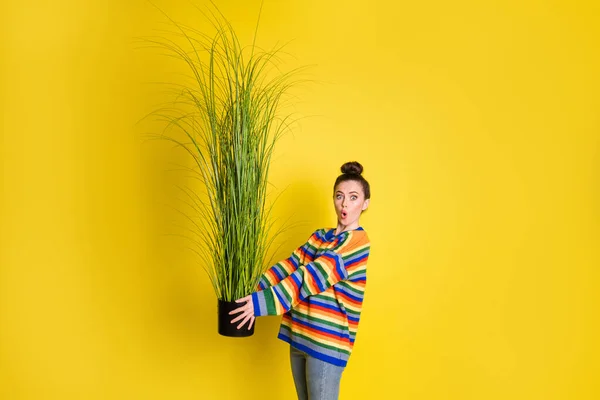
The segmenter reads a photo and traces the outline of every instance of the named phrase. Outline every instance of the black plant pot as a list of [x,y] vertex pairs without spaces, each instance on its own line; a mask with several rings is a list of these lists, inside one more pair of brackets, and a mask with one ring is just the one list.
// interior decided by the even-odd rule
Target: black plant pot
[[231,320],[239,316],[239,312],[229,316],[229,312],[243,305],[244,304],[237,303],[233,301],[228,301],[218,300],[218,333],[223,336],[232,337],[245,337],[252,336],[254,332],[254,322],[250,330],[248,328],[249,322],[245,323],[239,330],[237,326],[241,323],[241,319],[232,324]]

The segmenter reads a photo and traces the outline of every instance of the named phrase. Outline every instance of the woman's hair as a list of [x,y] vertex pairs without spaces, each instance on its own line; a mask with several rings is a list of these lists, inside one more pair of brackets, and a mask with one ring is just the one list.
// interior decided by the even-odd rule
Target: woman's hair
[[363,167],[359,162],[353,161],[351,162],[347,162],[341,166],[341,170],[342,174],[338,176],[335,182],[334,187],[334,191],[337,186],[342,182],[347,181],[355,181],[360,183],[362,187],[365,197],[365,199],[370,199],[370,184],[366,181],[362,175]]

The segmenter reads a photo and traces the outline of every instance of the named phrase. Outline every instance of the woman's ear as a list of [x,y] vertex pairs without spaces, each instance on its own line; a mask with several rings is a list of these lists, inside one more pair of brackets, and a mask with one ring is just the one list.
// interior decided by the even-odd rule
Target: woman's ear
[[363,204],[362,209],[363,211],[367,209],[370,201],[370,199],[367,199]]

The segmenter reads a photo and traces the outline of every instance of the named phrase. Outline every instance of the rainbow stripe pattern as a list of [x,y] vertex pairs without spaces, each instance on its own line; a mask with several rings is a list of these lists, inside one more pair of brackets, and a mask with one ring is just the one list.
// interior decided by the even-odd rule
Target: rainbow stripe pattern
[[298,248],[287,258],[270,267],[261,277],[258,290],[252,294],[255,316],[283,315],[278,338],[316,358],[342,367],[346,366],[354,345],[361,313],[367,277],[366,268],[370,250],[370,241],[363,227],[335,235],[335,229],[326,228],[316,230],[304,245]]

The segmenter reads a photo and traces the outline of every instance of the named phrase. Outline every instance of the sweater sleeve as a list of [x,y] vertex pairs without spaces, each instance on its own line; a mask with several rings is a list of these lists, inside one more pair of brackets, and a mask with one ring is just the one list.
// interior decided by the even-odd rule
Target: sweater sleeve
[[296,270],[298,266],[312,260],[314,257],[316,249],[311,245],[311,241],[319,231],[315,231],[303,245],[294,250],[289,257],[277,263],[264,272],[260,278],[257,290],[263,290],[277,284],[282,280],[286,278]]
[[352,240],[353,234],[349,233],[334,249],[328,250],[308,264],[299,266],[295,271],[275,285],[253,293],[252,297],[255,316],[280,315],[287,312],[297,304],[309,296],[321,293],[337,283],[348,278],[350,266],[355,265],[357,259],[367,257],[369,252],[369,242],[362,240]]

